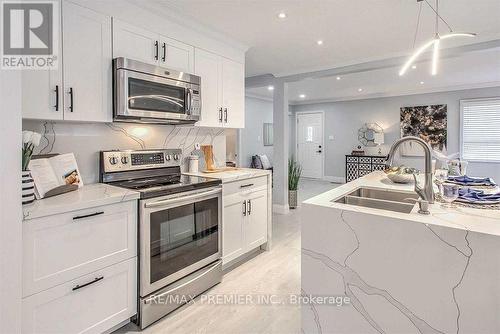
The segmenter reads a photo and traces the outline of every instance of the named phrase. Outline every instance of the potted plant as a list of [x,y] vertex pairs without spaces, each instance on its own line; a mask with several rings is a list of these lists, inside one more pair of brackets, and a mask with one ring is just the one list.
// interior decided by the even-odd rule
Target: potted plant
[[34,187],[34,182],[32,178],[31,173],[28,167],[32,156],[34,148],[38,146],[40,142],[41,136],[40,134],[35,132],[29,131],[23,131],[22,158],[22,205],[31,203],[35,200]]
[[294,158],[292,155],[288,162],[288,185],[289,193],[288,191],[289,199],[289,208],[296,208],[297,206],[298,198],[297,194],[298,186],[302,171],[302,168]]

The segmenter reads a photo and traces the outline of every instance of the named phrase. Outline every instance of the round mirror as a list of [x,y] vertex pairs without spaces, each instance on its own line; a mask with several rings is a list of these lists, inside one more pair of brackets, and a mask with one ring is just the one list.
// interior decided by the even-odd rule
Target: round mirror
[[375,142],[375,135],[378,133],[383,133],[383,129],[376,123],[366,123],[363,127],[358,130],[358,138],[359,142],[365,146],[369,147],[378,146]]

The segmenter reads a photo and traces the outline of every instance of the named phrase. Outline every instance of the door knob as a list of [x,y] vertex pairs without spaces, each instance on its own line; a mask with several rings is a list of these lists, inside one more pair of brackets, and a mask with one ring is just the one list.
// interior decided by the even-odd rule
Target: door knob
[[319,150],[315,152],[319,153],[323,153],[322,152],[321,150]]
[[320,145],[317,147],[320,149],[323,147]]

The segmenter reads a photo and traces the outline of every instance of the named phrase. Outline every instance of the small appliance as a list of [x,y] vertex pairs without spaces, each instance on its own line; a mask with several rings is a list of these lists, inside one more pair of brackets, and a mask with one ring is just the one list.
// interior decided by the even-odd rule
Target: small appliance
[[195,75],[168,69],[121,57],[113,60],[113,99],[114,121],[149,123],[178,124],[192,124],[200,119],[201,107],[201,93],[200,88],[201,78]]

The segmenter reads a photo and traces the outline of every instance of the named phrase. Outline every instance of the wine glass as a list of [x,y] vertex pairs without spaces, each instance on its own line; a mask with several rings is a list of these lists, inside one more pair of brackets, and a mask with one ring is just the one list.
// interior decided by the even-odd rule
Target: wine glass
[[436,169],[434,174],[436,182],[438,186],[439,192],[442,196],[443,193],[442,186],[444,183],[448,178],[448,170],[446,169]]
[[459,196],[459,186],[454,184],[447,184],[445,183],[441,185],[442,191],[442,198],[446,203],[441,206],[449,208],[453,207],[452,202],[456,200]]

